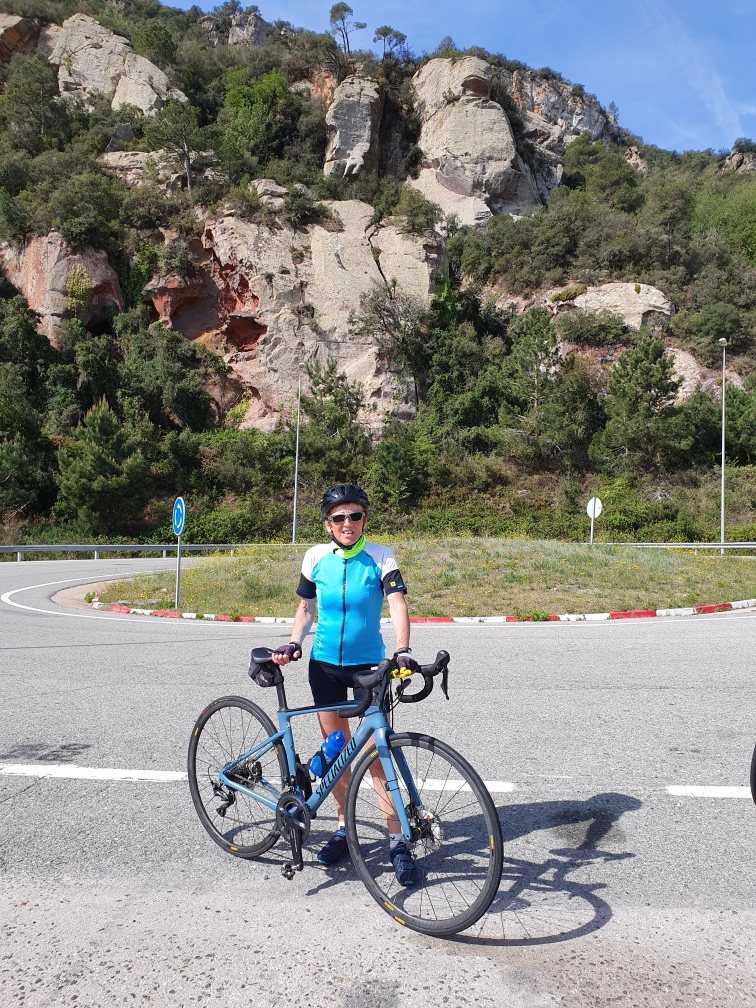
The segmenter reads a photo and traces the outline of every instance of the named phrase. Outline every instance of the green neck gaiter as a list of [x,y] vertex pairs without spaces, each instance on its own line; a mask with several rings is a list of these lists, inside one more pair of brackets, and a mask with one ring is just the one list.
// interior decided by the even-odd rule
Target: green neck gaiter
[[348,560],[358,555],[363,549],[366,542],[365,536],[363,533],[353,546],[348,548],[340,547],[335,550],[336,554],[343,559]]

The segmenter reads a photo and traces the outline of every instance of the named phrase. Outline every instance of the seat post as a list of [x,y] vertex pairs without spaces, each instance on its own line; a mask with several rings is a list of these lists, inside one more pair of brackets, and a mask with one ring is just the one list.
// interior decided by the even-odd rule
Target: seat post
[[274,682],[276,687],[279,711],[284,711],[288,710],[287,702],[284,683],[284,677],[281,671],[280,667],[276,666],[276,676]]

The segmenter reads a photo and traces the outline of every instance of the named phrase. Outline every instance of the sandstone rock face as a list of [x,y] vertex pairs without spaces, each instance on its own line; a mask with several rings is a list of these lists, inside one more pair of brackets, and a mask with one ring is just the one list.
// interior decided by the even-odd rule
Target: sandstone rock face
[[46,237],[28,237],[23,247],[19,249],[9,246],[0,246],[0,268],[9,281],[23,294],[32,309],[42,316],[39,329],[55,346],[60,325],[67,312],[66,286],[71,270],[76,266],[83,267],[89,275],[91,284],[89,302],[82,321],[86,325],[101,316],[109,309],[123,310],[123,300],[117,276],[108,261],[106,253],[102,250],[88,249],[74,255],[57,232],[50,232]]
[[[98,160],[104,171],[117,177],[127,185],[137,186],[152,177],[168,191],[178,191],[186,185],[186,177],[183,169],[168,151],[160,150],[151,152],[127,151],[109,151],[99,156]],[[195,182],[211,177],[218,160],[214,152],[203,152],[195,155],[191,163],[193,177]]]
[[159,173],[161,160],[158,152],[120,151],[102,153],[98,159],[104,171],[115,176],[128,185],[136,186],[142,182],[144,172],[151,163]]
[[500,73],[502,81],[521,110],[538,116],[548,124],[559,128],[566,142],[569,142],[569,134],[576,135],[588,130],[592,139],[611,139],[616,132],[616,127],[611,117],[601,106],[597,99],[580,88],[555,77],[551,78],[532,70],[517,70],[510,72],[503,69]]
[[456,213],[462,223],[476,223],[487,216],[481,205],[487,207],[489,213],[518,213],[541,202],[532,175],[519,157],[511,127],[502,107],[489,99],[493,68],[479,57],[464,57],[458,61],[442,58],[432,59],[414,75],[416,107],[422,121],[420,143],[424,157],[420,179],[414,185],[440,205],[445,213]]
[[588,288],[587,292],[576,297],[573,302],[576,307],[588,312],[608,311],[621,317],[630,328],[636,329],[675,314],[675,306],[660,290],[649,285],[616,282]]
[[284,205],[284,198],[288,192],[286,188],[278,185],[274,180],[268,179],[254,179],[249,184],[250,188],[255,190],[259,196],[262,204],[272,210],[277,211],[283,209]]
[[734,152],[725,158],[720,170],[731,170],[740,173],[744,173],[752,171],[756,171],[756,151],[744,152],[746,153]]
[[299,81],[291,85],[291,90],[315,98],[321,99],[330,104],[337,86],[336,78],[328,70],[321,68],[316,68],[310,71],[308,79]]
[[518,108],[523,121],[525,136],[534,146],[533,167],[534,183],[541,197],[545,198],[561,181],[565,148],[572,138],[587,130],[593,139],[615,139],[616,125],[613,119],[601,106],[595,97],[565,81],[530,70],[514,70],[497,69],[496,74]]
[[362,172],[371,172],[376,168],[378,155],[378,136],[383,108],[384,96],[379,84],[372,79],[356,76],[346,78],[336,89],[326,115],[328,138],[324,168],[324,175],[336,174],[345,177],[353,177]]
[[373,208],[356,200],[325,204],[338,221],[339,230],[316,226],[296,231],[288,227],[270,228],[229,215],[207,221],[197,254],[200,264],[194,278],[156,277],[143,293],[157,318],[225,357],[233,376],[252,396],[243,426],[273,429],[283,405],[291,403],[297,393],[298,363],[335,358],[350,378],[364,383],[369,402],[378,408],[372,420],[379,423],[381,411],[394,407],[397,397],[406,416],[415,408],[407,381],[384,372],[372,347],[355,342],[348,333],[348,315],[359,308],[360,295],[396,275],[400,289],[427,305],[436,276],[447,262],[440,238],[431,232],[422,238],[401,234],[394,226],[377,227],[372,224]]
[[[708,368],[699,363],[692,353],[678,348],[671,346],[665,350],[665,354],[673,359],[673,371],[674,377],[682,381],[677,396],[677,402],[687,399],[696,389],[700,385],[705,391],[714,392],[719,391],[721,400],[721,369],[714,369]],[[741,374],[726,368],[726,381],[728,385],[734,385],[739,388],[743,388],[743,380]]]
[[7,63],[14,53],[29,53],[34,51],[39,33],[38,25],[26,18],[4,13],[0,15],[0,62]]
[[255,46],[260,44],[273,29],[271,24],[263,20],[257,12],[252,11],[248,13],[240,10],[232,15],[226,24],[222,24],[218,18],[211,16],[201,19],[200,23],[206,29],[213,45],[242,45]]
[[625,149],[624,155],[627,164],[644,174],[648,173],[648,166],[641,157],[637,146],[632,146]]
[[75,14],[64,22],[56,40],[49,62],[59,66],[58,77],[60,94],[80,98],[89,103],[96,93],[112,97],[111,107],[116,109],[125,104],[137,105],[148,116],[153,115],[171,98],[187,100],[183,93],[171,87],[169,79],[159,68],[143,57],[134,54],[128,41],[116,35],[87,15]]
[[40,29],[37,48],[37,52],[45,56],[50,61],[59,37],[63,31],[62,27],[56,24],[44,24]]

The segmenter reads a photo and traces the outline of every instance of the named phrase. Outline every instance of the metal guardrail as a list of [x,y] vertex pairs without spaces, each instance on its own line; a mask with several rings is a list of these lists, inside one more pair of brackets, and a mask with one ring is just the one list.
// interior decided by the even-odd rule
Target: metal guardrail
[[[93,553],[93,559],[100,559],[100,554],[109,552],[144,553],[162,552],[164,558],[177,552],[177,543],[169,544],[51,544],[0,546],[0,554],[16,553],[16,559],[20,562],[24,553]],[[186,544],[182,541],[181,552],[230,552],[232,556],[236,550],[261,546],[291,546],[291,543]]]
[[[24,553],[92,553],[94,559],[100,559],[100,554],[109,552],[142,553],[162,552],[162,558],[175,553],[178,545],[174,544],[48,544],[0,546],[0,554],[16,553],[16,560],[20,562]],[[709,550],[756,549],[756,542],[694,543],[680,543],[676,542],[662,543],[597,542],[593,545],[601,545],[636,548],[676,549],[691,550],[696,554],[698,550]],[[233,556],[236,550],[258,547],[290,547],[294,545],[302,547],[310,544],[273,543],[191,544],[182,543],[182,552],[229,552]]]
[[752,542],[699,543],[636,543],[612,542],[610,543],[595,543],[595,545],[600,545],[623,546],[637,548],[678,549],[691,550],[696,554],[699,549],[704,550],[718,550],[722,551],[730,549],[756,549],[756,543]]

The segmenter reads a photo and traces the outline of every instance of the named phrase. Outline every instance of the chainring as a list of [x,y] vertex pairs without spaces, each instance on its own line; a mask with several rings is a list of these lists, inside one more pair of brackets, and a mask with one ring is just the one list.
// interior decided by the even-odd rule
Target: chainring
[[290,841],[294,830],[299,834],[299,842],[303,845],[309,835],[311,818],[309,808],[305,802],[293,792],[288,791],[281,794],[276,807],[276,829],[284,839]]

